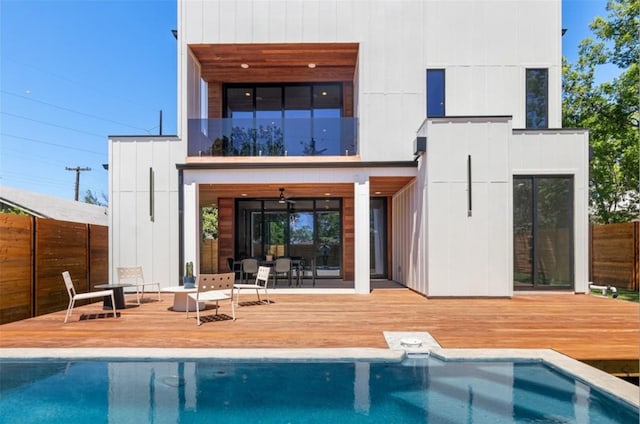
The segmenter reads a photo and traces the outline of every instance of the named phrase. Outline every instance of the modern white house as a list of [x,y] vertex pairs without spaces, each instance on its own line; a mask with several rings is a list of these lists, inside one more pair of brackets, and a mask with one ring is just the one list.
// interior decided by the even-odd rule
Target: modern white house
[[322,289],[324,281],[336,282],[348,292],[369,293],[373,280],[393,280],[427,296],[468,296],[509,297],[522,291],[553,290],[582,293],[588,290],[588,131],[561,128],[561,0],[396,0],[392,1],[356,0],[178,0],[177,52],[178,80],[178,131],[173,137],[117,136],[109,137],[110,219],[110,266],[143,265],[147,276],[167,287],[179,283],[185,261],[193,261],[197,274],[201,260],[201,208],[214,205],[218,210],[218,252],[214,260],[219,271],[226,272],[228,258],[279,256],[299,257],[307,267],[302,286]]

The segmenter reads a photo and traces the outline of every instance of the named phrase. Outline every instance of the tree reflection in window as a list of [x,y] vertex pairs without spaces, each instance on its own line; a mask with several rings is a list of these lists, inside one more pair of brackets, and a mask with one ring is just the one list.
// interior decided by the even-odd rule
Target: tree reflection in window
[[548,128],[548,69],[526,69],[526,128]]

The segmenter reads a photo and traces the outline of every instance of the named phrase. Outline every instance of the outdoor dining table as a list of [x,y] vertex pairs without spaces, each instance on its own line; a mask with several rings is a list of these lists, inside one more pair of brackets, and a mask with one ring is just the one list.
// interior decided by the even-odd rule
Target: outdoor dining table
[[[104,290],[109,289],[113,290],[115,306],[116,309],[125,309],[126,307],[124,295],[124,287],[132,287],[135,285],[126,283],[122,283],[112,284],[106,283],[96,285],[95,288]],[[110,296],[105,296],[103,302],[103,309],[108,310],[112,310],[113,308]]]
[[[296,286],[299,286],[304,275],[304,267],[305,259],[295,259],[291,258],[291,271],[296,271]],[[233,272],[239,272],[240,277],[240,281],[244,281],[245,277],[244,272],[242,266],[242,260],[233,260]],[[259,266],[263,266],[274,267],[276,259],[269,260],[265,259],[258,259]],[[314,261],[312,258],[310,261],[311,266],[311,270],[313,282],[313,286],[315,286],[315,278]],[[289,273],[289,284],[291,284],[291,273]]]
[[[174,293],[174,299],[172,309],[174,311],[185,312],[187,309],[187,304],[190,311],[196,311],[196,304],[194,299],[189,297],[188,294],[197,292],[197,288],[184,288],[184,286],[173,286],[169,287],[161,288],[161,292]],[[204,302],[200,302],[199,309],[204,309],[205,305]]]

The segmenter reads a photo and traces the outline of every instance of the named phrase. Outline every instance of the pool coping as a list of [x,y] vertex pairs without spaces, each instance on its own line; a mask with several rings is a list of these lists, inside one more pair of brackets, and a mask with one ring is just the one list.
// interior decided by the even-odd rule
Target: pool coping
[[[0,360],[57,359],[209,359],[253,361],[257,360],[290,361],[304,360],[309,361],[382,361],[399,362],[413,354],[404,350],[377,348],[264,348],[249,349],[245,348],[231,349],[199,348],[115,348],[0,348]],[[475,361],[512,360],[542,362],[570,376],[636,408],[640,408],[640,388],[628,382],[551,349],[471,349],[431,348],[430,352],[422,355],[431,355],[444,361],[456,361],[471,360]]]

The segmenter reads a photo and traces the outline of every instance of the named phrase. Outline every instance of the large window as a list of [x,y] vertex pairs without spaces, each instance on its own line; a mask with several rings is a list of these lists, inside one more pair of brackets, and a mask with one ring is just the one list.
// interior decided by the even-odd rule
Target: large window
[[374,278],[381,278],[386,277],[387,265],[386,267],[387,257],[387,235],[386,231],[387,225],[386,221],[387,217],[386,211],[387,205],[386,198],[370,198],[370,275]]
[[547,289],[569,289],[574,287],[573,232],[573,178],[569,176],[514,176],[513,200],[514,262],[514,290]]
[[445,117],[445,69],[427,69],[427,86],[426,90],[427,94],[427,117]]
[[526,69],[526,128],[548,128],[548,69]]
[[260,200],[236,200],[236,258],[253,257],[263,258],[267,255],[293,257],[301,258],[313,271],[316,278],[339,278],[342,274],[342,242],[341,199],[297,199],[280,204],[277,198]]
[[325,154],[343,154],[339,146],[343,144],[342,111],[342,87],[340,83],[308,83],[306,84],[288,84],[276,85],[272,84],[246,85],[229,84],[225,86],[224,106],[225,118],[231,118],[231,137],[242,155],[267,155],[311,156]]

